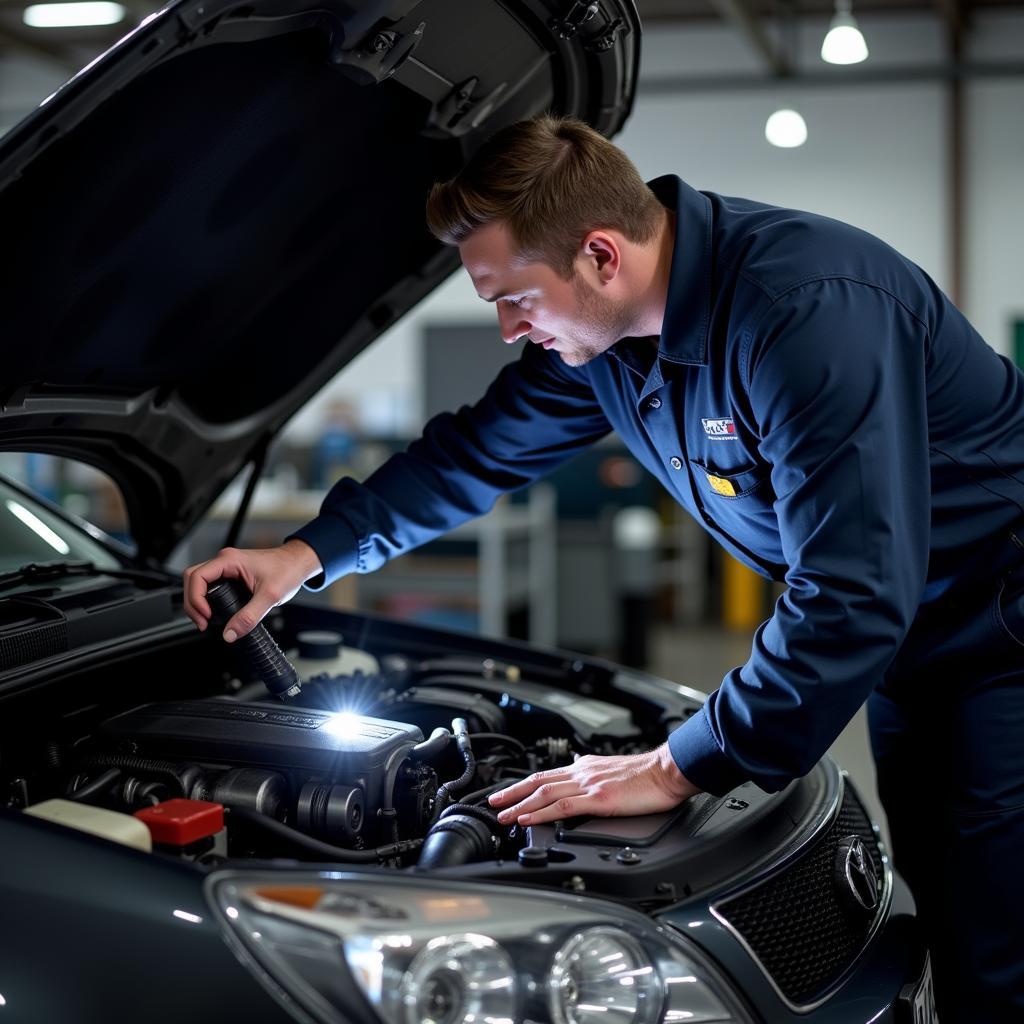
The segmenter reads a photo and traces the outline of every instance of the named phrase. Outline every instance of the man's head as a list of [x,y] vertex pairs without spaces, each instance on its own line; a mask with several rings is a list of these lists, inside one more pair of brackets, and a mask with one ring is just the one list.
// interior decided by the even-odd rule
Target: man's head
[[637,255],[654,244],[665,221],[665,211],[625,154],[598,133],[579,121],[542,117],[512,125],[491,138],[453,180],[435,185],[427,203],[427,221],[435,237],[457,248],[480,296],[496,302],[502,335],[509,343],[523,336],[556,350],[569,365],[583,364],[635,330],[646,285],[640,272],[648,263]]

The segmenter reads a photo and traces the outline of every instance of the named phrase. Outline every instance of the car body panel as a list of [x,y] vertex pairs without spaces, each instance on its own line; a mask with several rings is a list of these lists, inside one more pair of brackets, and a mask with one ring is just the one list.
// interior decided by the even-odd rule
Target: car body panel
[[533,0],[477,0],[470,19],[456,0],[311,4],[302,0],[258,0],[247,4],[183,0],[154,15],[0,140],[0,214],[8,246],[20,254],[7,283],[2,326],[8,345],[0,408],[0,447],[80,458],[107,472],[122,490],[140,554],[161,559],[247,463],[259,459],[288,418],[350,360],[442,281],[458,265],[457,254],[428,235],[422,211],[431,182],[452,175],[490,132],[544,109],[583,118],[612,135],[631,108],[638,66],[639,23],[630,0],[609,0],[602,14],[575,28],[559,23],[560,4]]

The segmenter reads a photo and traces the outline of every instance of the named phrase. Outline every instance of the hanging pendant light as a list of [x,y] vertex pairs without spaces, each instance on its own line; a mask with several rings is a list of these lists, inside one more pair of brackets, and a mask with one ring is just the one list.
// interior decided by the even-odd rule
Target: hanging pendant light
[[769,116],[765,126],[765,136],[769,143],[780,148],[797,148],[805,143],[808,135],[806,123],[798,111],[786,108],[777,110]]
[[836,0],[836,11],[822,45],[821,56],[824,61],[832,64],[845,65],[863,62],[868,56],[868,49],[864,38],[852,13],[850,0]]

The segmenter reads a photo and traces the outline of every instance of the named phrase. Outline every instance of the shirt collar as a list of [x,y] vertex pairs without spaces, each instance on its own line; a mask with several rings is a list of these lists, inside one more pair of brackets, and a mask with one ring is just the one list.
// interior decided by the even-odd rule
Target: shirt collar
[[659,357],[675,363],[705,365],[708,361],[708,334],[710,321],[712,256],[712,216],[710,199],[673,175],[667,175],[647,183],[661,203],[676,213],[675,235],[668,293],[662,331],[659,341]]

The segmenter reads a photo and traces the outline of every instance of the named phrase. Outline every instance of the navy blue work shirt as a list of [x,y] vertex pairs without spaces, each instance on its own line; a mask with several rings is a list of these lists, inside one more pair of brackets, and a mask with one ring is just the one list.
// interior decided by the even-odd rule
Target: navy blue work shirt
[[701,710],[670,735],[670,750],[683,773],[700,789],[719,795],[748,779],[771,792],[810,770],[885,674],[920,609],[983,572],[992,577],[1021,547],[1014,532],[1024,520],[1024,375],[991,349],[923,271],[875,237],[828,218],[695,190],[671,175],[649,185],[677,217],[667,308],[660,338],[624,339],[583,367],[569,368],[555,353],[527,344],[519,361],[503,369],[479,403],[431,420],[422,437],[364,481],[342,480],[328,493],[318,517],[294,534],[314,547],[325,570],[317,589],[350,572],[367,572],[490,508],[499,495],[531,483],[613,429],[641,462],[735,558],[787,586],[770,619],[757,630],[748,663],[729,672]]

